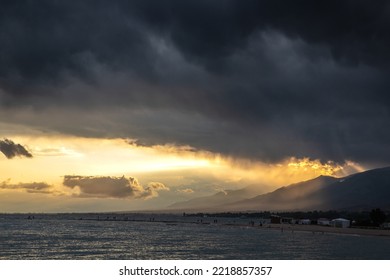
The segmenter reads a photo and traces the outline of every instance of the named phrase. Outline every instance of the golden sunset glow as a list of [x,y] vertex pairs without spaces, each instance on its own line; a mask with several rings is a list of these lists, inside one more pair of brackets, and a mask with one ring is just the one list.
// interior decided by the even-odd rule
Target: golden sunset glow
[[[2,156],[0,162],[2,187],[0,189],[1,197],[13,197],[17,194],[32,198],[25,205],[34,204],[44,198],[53,201],[57,200],[61,197],[68,201],[71,197],[92,200],[91,194],[85,195],[78,185],[71,188],[64,181],[67,175],[84,181],[84,186],[90,180],[94,185],[105,179],[107,185],[116,184],[120,178],[135,178],[133,189],[142,193],[134,197],[138,202],[130,204],[139,208],[139,201],[152,197],[159,197],[159,193],[164,193],[164,198],[157,204],[162,206],[174,201],[174,193],[189,198],[208,194],[225,189],[238,189],[248,185],[256,185],[259,193],[275,190],[278,187],[305,180],[321,175],[344,175],[345,167],[350,172],[357,169],[356,164],[349,162],[344,166],[331,162],[323,163],[317,160],[290,158],[275,164],[268,164],[257,161],[234,159],[211,153],[207,151],[199,151],[192,148],[172,145],[139,146],[126,139],[108,139],[73,137],[62,135],[38,135],[34,136],[12,135],[13,140],[25,144],[26,148],[35,156],[31,158],[20,158],[16,160],[8,160]],[[104,199],[105,195],[111,201],[109,189],[102,189],[99,195],[100,199]],[[154,189],[150,189],[148,185],[152,184]],[[153,192],[148,195],[144,192]],[[131,208],[128,204],[126,209]]]
[[[0,259],[57,259],[169,260],[226,259],[336,259],[382,259],[389,255],[381,244],[383,229],[390,228],[390,153],[390,85],[388,71],[390,64],[390,1],[172,1],[19,1],[0,1],[0,241]],[[119,276],[167,276],[166,269],[131,268],[129,263],[119,270]],[[225,276],[264,275],[262,266],[247,274],[242,267],[212,266]],[[195,269],[197,273],[178,273],[183,276],[212,275],[209,263],[209,270]],[[372,245],[361,241],[363,231],[370,232]],[[341,234],[348,233],[360,235],[352,243]],[[55,276],[63,270],[57,268],[47,276]],[[20,275],[13,268],[8,279]],[[333,267],[323,268],[335,276]],[[81,279],[91,275],[78,273]],[[43,270],[35,267],[38,277]]]

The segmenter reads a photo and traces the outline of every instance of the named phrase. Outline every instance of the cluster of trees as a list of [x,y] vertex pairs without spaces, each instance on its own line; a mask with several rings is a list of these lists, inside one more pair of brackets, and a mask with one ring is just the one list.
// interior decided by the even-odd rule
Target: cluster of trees
[[373,209],[370,213],[370,217],[371,221],[374,225],[375,226],[379,226],[386,221],[387,217],[386,213],[381,210],[380,208],[375,208],[377,209]]

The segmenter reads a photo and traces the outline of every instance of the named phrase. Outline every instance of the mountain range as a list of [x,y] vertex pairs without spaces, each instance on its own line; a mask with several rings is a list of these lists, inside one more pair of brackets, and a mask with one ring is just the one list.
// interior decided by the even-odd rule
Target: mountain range
[[170,209],[202,209],[207,210],[220,207],[224,207],[224,205],[233,203],[241,201],[255,196],[260,194],[261,186],[252,185],[245,188],[240,189],[236,190],[226,190],[220,191],[212,195],[208,196],[200,197],[185,201],[175,203],[169,206]]
[[231,190],[223,192],[219,192],[211,196],[197,198],[183,202],[173,204],[169,208],[173,210],[200,211],[298,211],[321,210],[349,210],[353,211],[364,210],[369,210],[373,208],[380,208],[390,210],[390,167],[385,167],[354,174],[345,177],[339,178],[328,176],[322,176],[306,181],[279,188],[271,192],[263,194],[256,194],[256,189],[252,187],[245,188],[237,190]]

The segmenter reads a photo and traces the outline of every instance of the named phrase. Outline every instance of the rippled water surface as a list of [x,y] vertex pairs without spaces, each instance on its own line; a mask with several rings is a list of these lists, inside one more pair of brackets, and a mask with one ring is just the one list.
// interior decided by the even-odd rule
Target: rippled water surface
[[[105,217],[82,218],[74,215],[61,216],[57,215],[42,215],[29,220],[25,215],[0,215],[0,259],[390,259],[390,238],[382,237],[359,236],[328,234],[313,234],[309,232],[282,232],[275,230],[260,229],[256,227],[222,225],[222,223],[196,224],[196,218],[188,219],[179,216],[175,217],[157,217],[140,216],[127,218],[122,220]],[[239,223],[246,224],[241,219]]]

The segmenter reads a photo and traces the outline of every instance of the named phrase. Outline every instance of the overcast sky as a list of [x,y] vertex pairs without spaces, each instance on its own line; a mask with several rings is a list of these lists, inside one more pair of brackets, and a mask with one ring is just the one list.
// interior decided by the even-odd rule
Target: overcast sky
[[[346,160],[390,162],[390,99],[389,95],[390,33],[390,6],[388,1],[273,1],[67,1],[2,1],[0,12],[0,88],[2,119],[11,122],[24,123],[76,135],[107,137],[127,137],[134,138],[145,144],[167,143],[188,144],[193,147],[236,156],[249,157],[267,161],[276,161],[289,156],[305,156],[327,160],[342,161]],[[41,112],[51,114],[50,118],[42,117]],[[26,111],[22,118],[19,111]]]
[[[381,0],[373,1],[311,1],[307,0],[291,1],[205,1],[98,1],[26,1],[0,1],[0,122],[13,133],[9,136],[3,128],[2,150],[19,144],[7,138],[31,128],[35,131],[79,137],[132,139],[142,146],[165,145],[186,146],[235,159],[247,159],[264,163],[275,164],[291,157],[318,160],[323,163],[330,161],[340,164],[350,161],[369,166],[390,165],[390,2]],[[73,174],[80,176],[93,176],[98,174]]]

